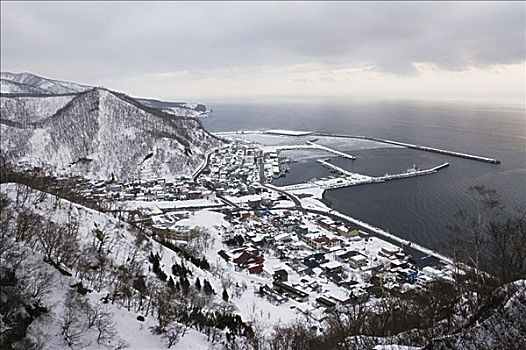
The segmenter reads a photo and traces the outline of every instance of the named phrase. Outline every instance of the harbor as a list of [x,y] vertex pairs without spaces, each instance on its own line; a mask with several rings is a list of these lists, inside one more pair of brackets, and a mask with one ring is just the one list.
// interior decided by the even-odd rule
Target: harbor
[[495,164],[500,164],[500,160],[483,156],[476,155],[446,150],[425,146],[418,145],[396,141],[367,136],[347,135],[338,134],[320,133],[313,133],[313,135],[332,137],[360,139],[384,143],[429,152],[437,153],[467,159]]
[[[225,132],[216,133],[217,136],[222,136],[231,137],[236,135],[251,134],[257,134],[292,137],[316,136],[366,140],[414,149],[456,157],[478,161],[494,164],[498,164],[502,163],[499,159],[483,156],[431,147],[392,140],[368,136],[313,132],[303,131],[281,130],[239,130],[241,131]],[[312,141],[306,141],[307,145],[333,153],[349,159],[356,159],[355,156],[335,150],[331,148]],[[299,148],[295,147],[290,146],[286,148],[287,149]],[[285,146],[280,148],[285,149]]]
[[[392,231],[371,224],[359,216],[349,215],[331,208],[323,199],[326,190],[435,174],[449,166],[446,162],[436,166],[432,163],[424,163],[425,169],[420,169],[414,164],[404,171],[405,166],[381,175],[384,171],[369,175],[354,173],[352,169],[363,169],[359,163],[347,162],[356,158],[335,141],[311,135],[281,135],[282,130],[277,130],[283,138],[273,144],[264,144],[252,139],[231,139],[221,147],[207,152],[205,159],[192,176],[172,184],[158,183],[139,191],[157,195],[154,202],[131,200],[120,204],[128,210],[140,209],[160,235],[188,244],[192,237],[192,230],[205,224],[222,238],[207,255],[209,262],[215,259],[225,267],[235,269],[237,282],[258,281],[257,289],[263,297],[259,302],[264,302],[268,296],[276,306],[288,311],[318,304],[320,300],[329,300],[333,305],[353,303],[358,298],[377,300],[376,290],[388,286],[390,292],[402,294],[424,287],[430,283],[452,281],[454,274],[462,273],[451,259],[439,251],[400,237]],[[328,176],[324,168],[322,176],[289,186],[279,187],[270,182],[288,171],[288,167],[295,159],[293,155],[278,155],[283,150],[298,150],[305,154],[311,153],[308,164],[320,164],[334,174]],[[173,201],[158,202],[159,196],[173,197]],[[276,276],[286,275],[286,280],[277,280]],[[343,157],[346,161],[337,163]]]

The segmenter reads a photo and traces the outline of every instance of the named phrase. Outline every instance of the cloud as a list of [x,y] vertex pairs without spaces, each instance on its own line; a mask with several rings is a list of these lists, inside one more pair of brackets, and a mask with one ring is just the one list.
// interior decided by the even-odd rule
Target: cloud
[[[158,74],[191,75],[195,78],[199,75],[215,74],[220,78],[228,78],[229,74],[264,74],[269,67],[273,69],[309,65],[322,66],[329,70],[360,66],[395,75],[412,76],[419,74],[415,64],[430,64],[444,70],[461,71],[476,67],[521,63],[525,58],[525,4],[521,2],[502,3],[498,2],[458,3],[454,2],[384,3],[354,2],[224,2],[90,2],[78,3],[56,2],[1,2],[1,64],[3,70],[30,71],[64,79],[71,79],[89,83],[129,79]],[[327,81],[335,78],[325,76]]]

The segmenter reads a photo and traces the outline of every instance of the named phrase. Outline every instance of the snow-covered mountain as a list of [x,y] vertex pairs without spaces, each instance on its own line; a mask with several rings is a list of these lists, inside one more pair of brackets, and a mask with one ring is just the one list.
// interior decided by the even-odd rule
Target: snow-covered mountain
[[57,94],[76,93],[85,91],[90,89],[93,87],[78,84],[45,78],[29,73],[20,73],[0,72],[1,85],[1,93],[36,93]]
[[201,164],[208,149],[217,145],[219,141],[203,129],[199,121],[194,118],[176,117],[153,108],[145,106],[131,97],[101,88],[95,88],[76,94],[54,95],[24,94],[2,94],[0,101],[1,113],[0,124],[2,154],[21,167],[39,167],[52,175],[77,175],[93,178],[104,179],[113,178],[123,181],[155,177],[171,178],[177,175],[190,174]]
[[[48,95],[53,94],[71,94],[83,92],[93,89],[93,86],[82,85],[70,82],[55,80],[42,77],[29,73],[20,73],[0,72],[0,93],[5,94],[44,94]],[[207,109],[205,105],[201,104],[191,104],[184,102],[170,102],[153,99],[139,98],[134,99],[138,101],[146,106],[160,110],[168,114],[185,117],[202,117],[207,115]]]

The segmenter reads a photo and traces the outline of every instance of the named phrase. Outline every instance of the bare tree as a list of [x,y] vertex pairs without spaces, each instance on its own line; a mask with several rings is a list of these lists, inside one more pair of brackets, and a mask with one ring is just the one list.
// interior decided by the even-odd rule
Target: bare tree
[[40,304],[47,295],[49,295],[51,288],[54,284],[54,278],[53,274],[47,271],[45,267],[38,264],[30,264],[27,268],[23,269],[24,276],[21,276],[21,279],[24,286],[23,292],[29,300],[33,300]]
[[453,247],[455,260],[462,266],[462,262],[467,262],[472,268],[474,287],[485,294],[492,290],[496,285],[506,283],[526,276],[526,213],[507,211],[504,216],[504,206],[500,201],[497,191],[481,186],[470,188],[471,197],[474,204],[470,210],[465,209],[458,212],[458,222],[449,228],[454,232]]
[[483,186],[475,186],[468,189],[473,205],[469,208],[465,208],[458,211],[456,223],[449,227],[454,234],[453,241],[454,256],[461,261],[465,261],[472,267],[475,279],[475,283],[482,289],[486,286],[486,275],[482,267],[482,261],[484,250],[487,246],[487,230],[492,220],[496,220],[502,210],[502,206],[499,201],[499,196],[495,190],[487,189]]
[[511,282],[526,276],[526,214],[522,214],[520,217],[510,218],[504,221],[498,222],[493,221],[489,223],[488,232],[488,236],[492,265],[492,271],[499,280],[500,284]]
[[274,328],[274,332],[271,339],[269,339],[269,350],[304,350],[321,348],[319,344],[320,340],[316,333],[300,323],[293,323],[292,325],[284,326],[278,326]]
[[181,324],[176,322],[172,322],[165,328],[165,332],[162,334],[162,338],[166,340],[167,346],[169,348],[170,348],[178,342],[180,338],[184,335],[184,329],[185,327]]
[[212,243],[214,238],[209,231],[209,230],[204,227],[196,227],[192,229],[191,234],[193,238],[190,243],[195,252],[202,253],[207,251]]
[[36,214],[31,210],[27,208],[21,208],[18,212],[16,222],[15,237],[17,241],[26,241],[28,242],[32,240],[35,234],[41,223],[44,219],[40,216]]
[[85,311],[90,305],[75,291],[70,289],[67,293],[64,305],[64,313],[62,321],[62,334],[69,347],[74,348],[80,348],[83,344],[83,336],[88,329],[88,324],[84,317]]
[[117,337],[116,331],[115,331],[111,313],[101,304],[97,304],[94,308],[96,311],[96,316],[94,317],[93,324],[97,332],[97,344],[102,345],[106,345],[110,343],[114,339]]
[[68,266],[73,263],[73,262],[80,252],[79,246],[78,231],[79,227],[77,221],[70,221],[62,226],[49,220],[40,231],[37,236],[38,241],[46,257],[50,263],[58,267],[62,264]]

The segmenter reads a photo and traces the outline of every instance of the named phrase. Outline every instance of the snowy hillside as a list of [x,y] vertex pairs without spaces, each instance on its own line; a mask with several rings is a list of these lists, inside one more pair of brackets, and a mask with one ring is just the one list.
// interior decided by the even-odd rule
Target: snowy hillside
[[76,93],[85,91],[91,89],[91,87],[78,84],[45,78],[29,73],[20,73],[0,72],[1,86],[1,93],[46,93],[55,94]]
[[[174,252],[147,238],[141,238],[139,232],[116,218],[23,186],[12,184],[1,184],[0,189],[1,221],[3,229],[0,272],[2,315],[19,313],[17,317],[0,318],[1,335],[0,343],[18,336],[19,327],[28,327],[26,336],[13,348],[66,349],[122,349],[126,347],[133,349],[160,349],[166,347],[165,337],[152,332],[156,325],[156,307],[152,291],[166,287],[150,270],[149,251],[158,252],[168,266],[182,261]],[[206,335],[193,329],[187,329],[178,342],[176,349],[207,349],[209,344]],[[137,291],[124,284],[123,275],[133,278],[133,288],[139,288],[137,280],[143,281],[148,290],[140,295]],[[38,218],[40,230],[35,234],[36,227],[28,223]],[[211,278],[202,271],[193,270],[194,274]],[[128,290],[132,295],[125,297],[120,290]],[[53,246],[48,246],[49,240],[58,239]],[[208,298],[207,304],[213,302],[214,296]],[[108,301],[108,296],[114,293],[113,300]],[[22,222],[26,223],[23,228],[19,228]],[[145,319],[137,320],[138,314]],[[45,236],[49,229],[50,235]]]
[[39,88],[24,84],[23,84],[8,80],[0,79],[0,93],[20,94],[21,93],[39,93],[37,94],[47,93],[46,91]]
[[[69,82],[50,79],[42,77],[29,73],[20,73],[0,72],[0,93],[5,94],[44,94],[48,95],[65,94],[73,94],[86,91],[95,88],[92,86],[87,86]],[[205,105],[199,104],[193,104],[182,102],[174,102],[162,101],[154,99],[136,98],[134,99],[148,107],[154,108],[171,115],[185,117],[203,117],[207,115],[207,109]]]
[[16,123],[21,123],[25,126],[28,126],[32,123],[43,121],[46,118],[51,116],[76,97],[76,94],[68,94],[66,95],[46,95],[42,96],[28,95],[16,95],[2,96],[0,99],[0,103],[1,119],[5,121],[10,121]]
[[475,322],[458,333],[435,340],[425,349],[463,349],[467,350],[502,349],[523,349],[526,342],[526,317],[526,280],[520,280],[504,286],[497,290],[488,304],[481,309],[480,316]]
[[1,100],[1,147],[4,155],[18,165],[24,167],[39,167],[53,175],[76,175],[100,179],[133,180],[141,178],[162,177],[171,178],[177,175],[189,175],[201,164],[208,149],[218,144],[218,140],[205,131],[196,119],[178,118],[142,105],[130,97],[107,90],[96,88],[76,95],[56,96],[16,96],[2,95]]

